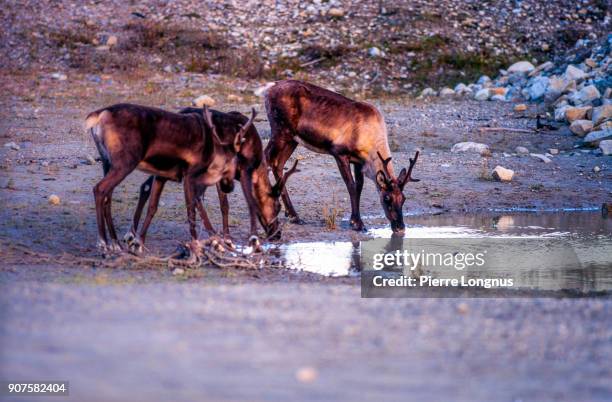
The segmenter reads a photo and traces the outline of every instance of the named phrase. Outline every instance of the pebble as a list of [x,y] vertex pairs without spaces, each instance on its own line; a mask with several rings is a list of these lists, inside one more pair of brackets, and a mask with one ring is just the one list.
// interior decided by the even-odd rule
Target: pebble
[[48,198],[48,200],[49,204],[54,205],[59,205],[61,201],[60,202],[60,197],[54,194],[51,194]]
[[520,155],[527,155],[530,153],[528,149],[525,147],[521,146],[517,146],[515,149],[515,152]]
[[603,155],[607,156],[612,155],[612,140],[604,140],[599,143],[599,148],[602,152]]
[[381,57],[383,56],[383,52],[377,47],[372,47],[368,49],[368,55],[371,57]]
[[474,98],[475,99],[479,101],[483,101],[488,99],[490,95],[489,89],[487,88],[485,88],[480,90],[475,93]]
[[106,45],[110,47],[117,45],[118,41],[118,40],[117,36],[112,35],[110,36],[109,36],[106,42]]
[[559,154],[559,150],[555,148],[550,148],[548,152],[549,152],[549,154],[553,155],[557,155]]
[[519,104],[515,105],[514,108],[513,108],[515,112],[522,112],[527,110],[527,105],[525,104]]
[[580,119],[582,120],[576,120],[571,123],[570,127],[569,127],[571,132],[580,137],[583,137],[589,132],[593,129],[593,124],[590,120],[586,120]]
[[297,370],[295,374],[296,379],[300,382],[303,383],[310,383],[314,382],[317,378],[318,376],[318,372],[314,367],[306,366],[307,367],[302,367]]
[[552,162],[552,160],[548,157],[546,156],[541,154],[531,153],[530,155],[535,158],[547,164]]
[[465,152],[479,153],[482,156],[487,156],[492,155],[488,145],[480,143],[472,142],[462,142],[454,144],[450,151],[454,153]]
[[534,70],[535,66],[531,63],[527,61],[520,61],[513,64],[507,69],[508,73],[512,74],[515,73],[528,73]]
[[344,9],[336,7],[333,7],[329,9],[327,14],[331,17],[338,18],[344,17],[345,13]]
[[183,275],[185,272],[186,271],[182,268],[177,267],[172,270],[172,274],[176,276]]
[[594,166],[593,168],[593,172],[595,173],[599,173],[601,170],[602,169],[598,166]]

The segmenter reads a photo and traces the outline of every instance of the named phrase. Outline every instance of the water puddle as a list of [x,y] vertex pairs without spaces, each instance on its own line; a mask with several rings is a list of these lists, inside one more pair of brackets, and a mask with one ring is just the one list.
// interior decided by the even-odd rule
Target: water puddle
[[[612,246],[612,219],[604,219],[599,211],[581,210],[579,211],[531,212],[492,212],[481,214],[418,216],[407,216],[405,222],[407,227],[405,237],[410,239],[477,238],[545,238],[562,239],[572,246],[582,265],[585,269],[580,272],[554,272],[555,267],[549,267],[554,275],[571,276],[569,283],[582,289],[599,290],[612,290],[612,256],[604,254],[603,250]],[[360,262],[361,250],[361,242],[336,241],[334,242],[306,242],[286,244],[281,247],[282,256],[288,267],[332,277],[359,275],[361,270]],[[375,238],[391,238],[391,231],[388,226],[370,228],[368,234]],[[580,285],[586,281],[590,283]]]

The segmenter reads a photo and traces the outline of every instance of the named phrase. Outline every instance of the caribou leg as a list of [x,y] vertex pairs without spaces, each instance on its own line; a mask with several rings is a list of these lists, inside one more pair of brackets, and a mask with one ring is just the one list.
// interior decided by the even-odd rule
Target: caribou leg
[[[273,173],[277,182],[282,176],[284,167],[287,161],[291,156],[298,144],[296,141],[290,140],[292,141],[280,141],[270,142],[267,149],[268,163],[272,167]],[[288,216],[291,223],[300,224],[304,224],[304,221],[300,219],[291,201],[286,186],[282,190],[282,199],[286,212],[286,216]]]
[[[351,214],[350,224],[352,229],[358,231],[364,230],[364,225],[360,217],[359,204],[359,197],[362,189],[358,191],[358,187],[354,180],[350,170],[349,158],[346,156],[333,155],[336,161],[342,177],[347,187],[350,196],[352,213]],[[361,179],[361,187],[363,186],[363,176]]]
[[[93,191],[95,200],[97,221],[99,238],[98,246],[104,251],[110,248],[111,251],[120,251],[121,249],[117,241],[116,232],[113,224],[111,212],[111,200],[113,189],[134,169],[120,168],[112,166],[103,179],[95,185]],[[111,243],[109,246],[106,234],[106,225],[111,239]]]
[[134,214],[131,227],[124,237],[124,241],[129,245],[133,242],[136,237],[137,232],[140,219],[145,205],[150,195],[153,182],[155,177],[152,175],[140,186],[139,197],[137,207]]
[[[147,232],[154,216],[156,214],[159,202],[164,186],[167,181],[166,178],[155,176],[152,184],[149,189],[150,198],[147,209],[147,213],[141,229],[138,235],[129,245],[129,249],[135,253],[139,254],[143,252],[143,249]],[[138,224],[136,220],[136,228]]]

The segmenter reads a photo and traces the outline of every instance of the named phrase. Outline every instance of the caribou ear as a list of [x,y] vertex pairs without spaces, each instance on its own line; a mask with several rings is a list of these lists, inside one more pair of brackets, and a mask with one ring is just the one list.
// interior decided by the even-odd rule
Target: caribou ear
[[388,186],[386,177],[383,171],[381,170],[379,170],[376,175],[376,183],[378,187],[382,190],[386,190]]
[[296,160],[293,165],[292,168],[287,171],[284,175],[280,177],[277,183],[272,187],[271,194],[273,197],[278,198],[282,193],[282,191],[289,177],[293,174],[297,172],[299,172],[299,170],[297,170],[298,160]]

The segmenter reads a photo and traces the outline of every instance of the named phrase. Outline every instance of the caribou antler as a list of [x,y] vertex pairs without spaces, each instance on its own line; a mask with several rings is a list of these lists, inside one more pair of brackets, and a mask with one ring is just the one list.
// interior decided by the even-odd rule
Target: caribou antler
[[412,182],[417,182],[421,180],[419,179],[413,179],[411,176],[411,175],[413,168],[415,165],[419,155],[419,151],[416,151],[414,158],[409,158],[410,164],[408,169],[407,174],[408,179]]
[[410,164],[407,170],[405,169],[407,168],[402,169],[398,178],[399,187],[403,189],[405,185],[408,181],[413,182],[418,182],[421,180],[412,178],[411,174],[419,155],[419,151],[416,151],[414,158],[409,158]]
[[388,159],[383,158],[383,157],[380,152],[377,151],[378,156],[380,159],[383,165],[383,172],[385,175],[387,180],[391,180],[394,178],[393,177],[388,170],[388,164],[391,162],[392,158],[392,157],[386,158]]
[[220,138],[217,133],[216,128],[213,122],[211,112],[207,105],[203,106],[203,114],[206,125],[208,125],[212,133],[213,139],[216,143],[224,147],[230,145],[230,143],[228,142],[223,142]]
[[234,146],[236,153],[240,152],[240,149],[242,144],[246,139],[243,137],[245,136],[247,132],[253,124],[254,121],[257,114],[255,108],[252,108],[252,113],[251,117],[246,124],[242,126],[242,127],[236,136],[234,142]]
[[272,191],[273,195],[277,197],[281,194],[284,187],[288,179],[293,173],[298,172],[297,168],[298,162],[297,158],[292,167],[279,178],[277,182],[273,187]]

